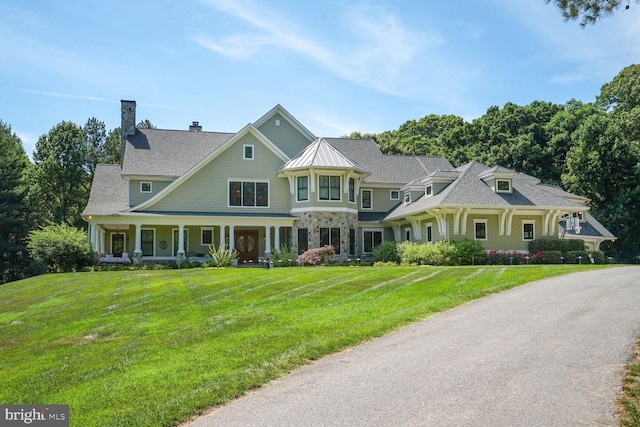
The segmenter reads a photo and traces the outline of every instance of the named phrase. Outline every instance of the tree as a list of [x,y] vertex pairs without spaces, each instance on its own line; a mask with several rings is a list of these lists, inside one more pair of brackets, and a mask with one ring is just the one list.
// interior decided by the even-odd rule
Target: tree
[[156,127],[152,124],[150,120],[146,119],[138,123],[136,127],[139,129],[156,129]]
[[[617,0],[545,0],[547,3],[554,3],[565,20],[570,20],[581,19],[581,26],[584,27],[590,24],[594,24],[603,16],[610,15],[616,10],[620,8],[625,1]],[[630,0],[626,0],[626,9],[630,9]],[[640,0],[634,0],[635,3],[640,3]]]
[[87,202],[91,180],[88,170],[88,154],[83,129],[71,122],[63,121],[51,129],[48,134],[42,135],[37,141],[34,156],[34,165],[30,170],[28,179],[29,183],[29,190],[28,197],[29,205],[35,216],[34,220],[41,225],[52,223],[67,223],[79,226],[83,225],[80,215]]
[[16,134],[12,133],[9,126],[0,121],[0,284],[20,279],[27,276],[30,263],[26,249],[23,243],[27,230],[23,202],[24,196],[23,175],[28,168],[30,163],[20,140]]
[[631,261],[640,251],[640,215],[632,208],[640,204],[640,153],[636,144],[626,138],[620,125],[607,112],[601,111],[586,118],[574,135],[574,145],[567,154],[567,173],[562,177],[567,190],[591,199],[592,212],[618,239],[613,246],[621,259]]
[[605,84],[601,87],[601,91],[597,98],[597,104],[608,110],[619,111],[629,111],[640,106],[640,64],[633,64],[620,71],[612,81]]
[[30,232],[28,238],[28,248],[33,258],[37,261],[47,266],[50,272],[70,272],[91,264],[93,263],[93,252],[85,232],[64,224],[45,226],[40,230]]

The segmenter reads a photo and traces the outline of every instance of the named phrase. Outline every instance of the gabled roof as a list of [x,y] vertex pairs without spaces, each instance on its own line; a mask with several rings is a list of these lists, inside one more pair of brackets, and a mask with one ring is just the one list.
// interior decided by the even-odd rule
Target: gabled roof
[[442,157],[395,155],[383,154],[374,141],[370,139],[325,138],[327,142],[371,171],[371,175],[362,180],[366,183],[394,185],[400,187],[413,180],[423,178],[433,171],[440,169],[452,169],[453,167],[449,161]]
[[302,134],[310,141],[316,140],[316,137],[283,107],[279,104],[278,104],[255,122],[252,124],[257,128],[258,128],[272,117],[277,114],[279,114],[285,118],[292,126]]
[[220,147],[225,142],[235,134],[231,133],[183,131],[179,130],[137,129],[135,135],[128,137],[125,143],[124,157],[122,163],[122,174],[126,176],[163,176],[175,178],[180,176],[200,162],[205,157]]
[[238,141],[247,134],[251,134],[255,137],[284,162],[290,160],[284,153],[267,138],[252,124],[248,124],[241,130],[229,138],[214,151],[209,154],[203,159],[179,177],[163,190],[152,198],[137,206],[131,210],[143,210],[148,208],[162,199],[179,186],[190,178],[222,153],[228,148]]
[[129,208],[128,191],[128,181],[121,176],[120,165],[115,164],[98,164],[96,167],[90,195],[87,205],[82,213],[82,216],[113,215],[128,209]]
[[336,169],[352,169],[364,173],[371,173],[365,167],[341,152],[329,143],[323,138],[318,138],[297,156],[286,163],[281,169],[281,171],[286,171],[313,168]]
[[[518,207],[543,207],[566,208],[570,210],[584,209],[584,206],[547,190],[543,186],[532,184],[528,179],[513,179],[512,184],[512,193],[497,193],[480,178],[493,169],[474,161],[453,170],[461,175],[443,190],[437,194],[427,197],[423,196],[409,204],[401,204],[384,219],[389,220],[397,219],[416,214],[440,206],[458,206],[507,207],[511,206]],[[501,168],[500,173],[517,173],[505,168]]]

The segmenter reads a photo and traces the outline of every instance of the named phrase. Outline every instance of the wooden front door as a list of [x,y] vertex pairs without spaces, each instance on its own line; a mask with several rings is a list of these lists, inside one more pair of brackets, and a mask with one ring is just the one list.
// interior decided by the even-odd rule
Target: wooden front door
[[258,261],[258,230],[237,230],[235,233],[235,248],[238,253],[238,262],[241,263],[253,261],[254,263]]

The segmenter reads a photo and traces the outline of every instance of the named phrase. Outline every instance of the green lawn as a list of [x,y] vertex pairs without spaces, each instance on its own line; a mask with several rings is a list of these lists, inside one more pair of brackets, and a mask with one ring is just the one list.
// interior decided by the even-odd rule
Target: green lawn
[[176,424],[215,405],[234,398],[305,363],[482,296],[550,276],[598,267],[573,265],[537,266],[411,267],[359,267],[248,269],[210,269],[102,272],[48,275],[0,286],[0,401],[4,404],[70,404],[72,426],[160,426]]

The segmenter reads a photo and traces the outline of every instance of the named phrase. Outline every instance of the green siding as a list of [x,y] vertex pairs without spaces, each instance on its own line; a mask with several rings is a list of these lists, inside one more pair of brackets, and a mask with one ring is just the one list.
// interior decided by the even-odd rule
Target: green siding
[[[284,178],[277,178],[277,172],[284,162],[252,135],[248,134],[236,142],[156,204],[147,209],[154,211],[227,212],[266,213],[289,213],[291,203],[288,180]],[[249,207],[228,207],[228,179],[252,181],[268,181],[270,194],[269,208]],[[246,144],[254,145],[254,160],[243,159],[243,146]]]
[[[357,197],[357,204],[359,211],[368,212],[366,211],[377,212],[386,212],[390,210],[403,200],[404,193],[399,191],[397,188],[368,188],[364,186],[360,188],[360,193]],[[362,209],[362,190],[372,190],[372,209]],[[400,200],[390,200],[390,189],[398,190],[400,194]]]
[[[148,200],[156,195],[167,187],[171,182],[169,181],[136,180],[129,180],[129,203],[131,207],[136,206]],[[140,190],[141,182],[152,182],[152,193],[142,193]]]
[[[293,158],[307,147],[311,141],[309,140],[294,127],[281,115],[277,113],[258,128],[260,132],[264,134],[267,138],[282,150],[285,154],[291,158]],[[276,120],[280,120],[280,126],[275,126]]]

